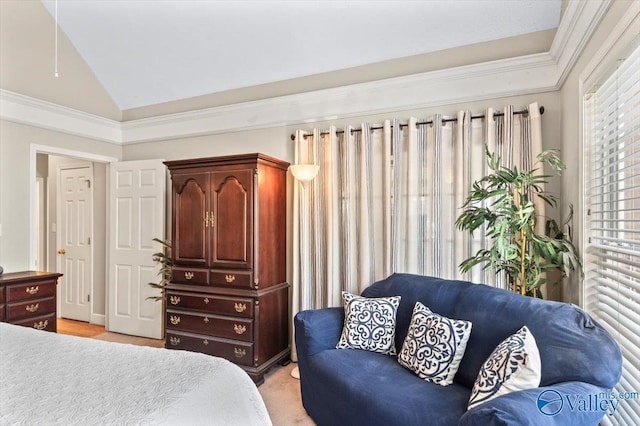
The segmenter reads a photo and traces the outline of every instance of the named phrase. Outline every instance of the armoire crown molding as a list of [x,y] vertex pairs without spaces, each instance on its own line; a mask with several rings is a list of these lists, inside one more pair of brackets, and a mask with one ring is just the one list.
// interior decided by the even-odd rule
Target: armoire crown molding
[[297,124],[445,105],[559,90],[611,4],[611,0],[587,2],[575,0],[569,2],[549,52],[523,56],[346,86],[161,116],[123,122],[119,122],[4,90],[0,90],[0,119],[11,121],[122,145]]

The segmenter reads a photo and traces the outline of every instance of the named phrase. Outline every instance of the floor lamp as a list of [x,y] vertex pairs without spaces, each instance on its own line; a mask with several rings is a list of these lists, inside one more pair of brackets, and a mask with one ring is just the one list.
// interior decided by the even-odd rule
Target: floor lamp
[[[291,165],[289,169],[296,180],[301,183],[301,192],[303,199],[301,205],[307,207],[307,191],[308,183],[314,179],[318,173],[319,169],[319,165],[309,164],[299,164],[295,165]],[[300,247],[305,248],[307,243],[306,240],[306,225],[308,210],[300,213]],[[301,277],[306,277],[305,271],[308,266],[303,258],[300,263],[301,273]],[[291,372],[291,376],[297,379],[301,378],[300,377],[299,369],[297,365]],[[301,285],[305,284],[301,279]]]

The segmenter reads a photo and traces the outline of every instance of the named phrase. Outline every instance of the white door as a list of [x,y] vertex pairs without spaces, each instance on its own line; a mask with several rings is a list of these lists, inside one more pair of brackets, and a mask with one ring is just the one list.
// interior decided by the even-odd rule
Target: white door
[[92,286],[92,255],[91,251],[92,211],[92,193],[91,189],[92,169],[89,165],[75,168],[63,168],[59,169],[58,228],[58,270],[64,275],[59,282],[61,293],[60,315],[65,318],[89,322],[91,313],[90,304],[90,297]]
[[142,161],[118,162],[110,164],[110,206],[109,210],[110,222],[108,307],[107,330],[115,332],[158,339],[162,337],[162,302],[149,299],[150,296],[160,296],[159,291],[149,286],[149,282],[157,282],[159,266],[153,262],[152,255],[161,249],[158,243],[151,241],[155,238],[165,239],[165,211],[166,169],[161,160],[146,160]]

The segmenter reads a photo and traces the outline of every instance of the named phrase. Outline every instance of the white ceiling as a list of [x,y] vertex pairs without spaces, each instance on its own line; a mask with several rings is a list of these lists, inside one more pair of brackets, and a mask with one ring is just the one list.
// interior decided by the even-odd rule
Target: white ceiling
[[[516,0],[328,1],[298,1],[130,0],[58,0],[58,23],[121,110],[315,74],[554,28],[560,23],[561,0]],[[41,0],[53,16],[56,0]]]

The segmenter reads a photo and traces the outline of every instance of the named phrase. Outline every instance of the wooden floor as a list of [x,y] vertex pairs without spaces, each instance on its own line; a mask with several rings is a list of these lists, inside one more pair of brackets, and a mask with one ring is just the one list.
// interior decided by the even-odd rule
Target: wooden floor
[[101,325],[91,324],[84,322],[67,319],[59,318],[57,321],[57,333],[85,337],[94,337],[105,332],[105,327]]
[[84,322],[60,318],[57,321],[57,333],[62,334],[92,338],[100,340],[144,346],[158,347],[160,348],[164,347],[164,340],[150,339],[142,337],[125,335],[106,331],[104,326],[95,324],[91,324]]

